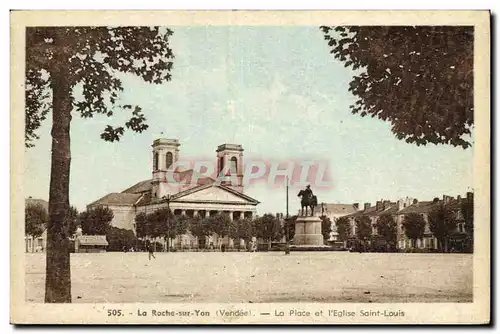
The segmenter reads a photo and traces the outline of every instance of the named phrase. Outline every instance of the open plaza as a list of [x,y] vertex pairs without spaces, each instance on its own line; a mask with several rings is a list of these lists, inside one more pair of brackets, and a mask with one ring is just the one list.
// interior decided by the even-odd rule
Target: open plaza
[[[238,253],[202,252],[155,253],[156,258],[149,260],[147,253],[108,253],[91,254],[71,253],[72,302],[77,303],[188,303],[192,302],[207,303],[272,303],[289,302],[368,303],[473,302],[473,254],[361,253],[339,252],[291,252],[288,256],[281,252]],[[45,253],[26,253],[26,301],[43,303],[45,278]]]

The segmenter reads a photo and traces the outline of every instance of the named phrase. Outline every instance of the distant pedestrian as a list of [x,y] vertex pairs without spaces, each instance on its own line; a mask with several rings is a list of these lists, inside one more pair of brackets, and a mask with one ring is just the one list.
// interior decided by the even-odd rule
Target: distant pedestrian
[[257,242],[253,240],[252,239],[251,246],[251,252],[256,252],[257,248]]
[[149,259],[150,261],[152,256],[155,260],[154,249],[152,244],[149,244],[148,249],[149,255]]

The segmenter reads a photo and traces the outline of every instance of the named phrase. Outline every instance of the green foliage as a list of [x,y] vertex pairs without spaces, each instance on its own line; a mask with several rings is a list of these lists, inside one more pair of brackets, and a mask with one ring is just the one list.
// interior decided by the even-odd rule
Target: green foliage
[[123,251],[123,249],[129,250],[133,247],[135,248],[138,243],[137,239],[132,230],[122,229],[114,227],[110,227],[106,233],[106,237],[108,244],[107,251]]
[[143,212],[140,213],[135,216],[135,231],[138,238],[144,238],[148,236],[149,236],[149,224],[147,220],[147,214]]
[[210,235],[211,233],[211,228],[209,224],[209,220],[207,218],[195,217],[190,220],[189,221],[189,229],[192,235],[198,238],[198,239],[203,238]]
[[228,236],[235,233],[235,225],[228,214],[224,213],[219,213],[217,214],[206,218],[212,232],[218,234],[219,237],[223,237]]
[[467,234],[466,251],[472,253],[474,249],[474,203],[473,198],[470,200],[466,199],[461,205],[461,210],[462,216],[464,220],[464,228]]
[[447,206],[441,203],[433,207],[432,211],[428,214],[429,228],[430,230],[438,240],[440,245],[439,248],[443,251],[443,246],[450,235],[457,227],[457,218],[456,213]]
[[185,215],[181,215],[175,217],[173,229],[174,235],[177,236],[182,235],[187,233],[188,227],[189,227],[191,218]]
[[82,229],[82,233],[85,235],[106,235],[108,230],[111,226],[111,222],[114,217],[112,210],[107,207],[101,206],[88,210],[84,211],[80,213],[79,218]]
[[247,218],[243,219],[238,221],[238,237],[242,239],[246,242],[250,241],[256,234],[255,221],[251,219]]
[[404,229],[406,237],[411,240],[415,243],[417,239],[421,239],[423,237],[425,230],[425,226],[426,222],[422,214],[414,213],[410,213],[405,216],[402,225]]
[[383,214],[378,217],[375,227],[377,230],[377,234],[381,236],[390,246],[395,246],[397,237],[397,225],[392,215],[387,214]]
[[277,219],[274,215],[270,214],[264,214],[263,216],[256,219],[255,222],[255,228],[256,236],[268,242],[270,242],[274,240],[278,240],[282,238],[284,234],[283,228],[279,219]]
[[176,237],[187,233],[188,228],[192,228],[193,234],[199,237],[201,236],[196,233],[201,233],[196,228],[196,222],[202,223],[197,219],[193,219],[186,216],[175,216],[169,208],[162,208],[148,214],[142,213],[137,214],[135,219],[136,225],[136,234],[138,238],[157,238],[162,237],[170,243],[170,240]]
[[[141,132],[147,129],[146,119],[140,107],[136,106],[119,104],[119,94],[123,89],[121,80],[116,76],[117,72],[128,73],[141,77],[145,82],[159,84],[170,80],[174,56],[169,45],[169,39],[173,32],[169,29],[162,27],[28,27],[26,31],[26,128],[25,132],[26,146],[30,147],[34,145],[33,141],[38,138],[36,131],[55,103],[52,99],[61,97],[53,96],[51,89],[52,81],[57,77],[62,77],[71,90],[71,95],[63,98],[69,98],[74,111],[84,118],[92,117],[96,114],[102,114],[110,117],[120,110],[131,112],[130,119],[122,126],[114,127],[108,124],[100,137],[107,141],[119,140],[126,127],[135,132]],[[73,88],[79,84],[83,99],[75,100]]]
[[349,218],[345,217],[339,217],[335,222],[337,229],[338,236],[340,241],[346,241],[350,236],[351,238],[352,230]]
[[471,146],[470,141],[471,130],[474,123],[473,96],[473,66],[474,30],[472,26],[342,26],[332,27],[322,26],[321,29],[334,57],[356,72],[349,86],[349,91],[358,99],[351,107],[352,113],[363,117],[369,115],[390,123],[396,138],[418,145],[435,144],[448,144],[465,148]]
[[464,220],[465,226],[465,230],[469,235],[473,237],[474,233],[474,200],[470,201],[466,199],[465,198],[461,205],[461,210],[462,216]]
[[163,208],[155,211],[148,216],[147,220],[149,223],[149,236],[153,238],[162,237],[165,239],[175,238],[176,234],[176,228],[177,220],[175,215],[167,208]]
[[68,234],[70,235],[74,235],[78,226],[80,223],[79,218],[79,214],[77,209],[73,206],[71,206],[70,209],[68,217]]
[[331,221],[328,217],[324,216],[320,216],[322,222],[321,227],[324,243],[330,239],[330,234],[332,231],[331,226],[332,222]]
[[359,240],[363,241],[368,239],[371,237],[372,233],[371,218],[365,215],[363,215],[355,218],[356,230],[356,236]]
[[25,234],[33,237],[34,239],[40,237],[46,229],[47,225],[49,219],[47,211],[42,204],[38,203],[34,204],[27,204],[25,207]]

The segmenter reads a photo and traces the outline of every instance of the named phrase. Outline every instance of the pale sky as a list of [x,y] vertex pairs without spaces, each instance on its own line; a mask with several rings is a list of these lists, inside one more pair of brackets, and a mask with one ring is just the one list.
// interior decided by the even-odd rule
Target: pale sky
[[[383,199],[394,200],[407,196],[423,200],[431,200],[435,197],[463,195],[472,188],[472,164],[473,150],[440,145],[420,147],[396,139],[390,130],[390,125],[380,120],[351,114],[349,107],[355,99],[347,89],[353,73],[332,57],[320,30],[316,27],[170,27],[175,31],[170,43],[175,54],[172,81],[161,85],[150,85],[133,76],[123,76],[122,103],[139,104],[145,112],[149,129],[141,134],[126,132],[119,142],[108,143],[99,138],[106,124],[123,125],[125,117],[114,116],[110,119],[100,115],[90,120],[73,116],[71,135],[72,159],[70,185],[70,202],[79,209],[111,192],[120,192],[137,182],[151,178],[152,164],[151,144],[155,138],[179,138],[181,158],[201,157],[215,160],[217,146],[224,143],[242,144],[245,158],[278,159],[300,159],[304,157],[329,161],[333,187],[326,191],[316,191],[319,202],[336,203],[374,202]],[[26,149],[25,195],[48,200],[50,175],[51,114],[38,132],[41,137],[34,148]],[[260,184],[247,187],[244,192],[262,202],[258,207],[259,214],[285,212],[285,190]],[[299,200],[296,196],[297,189],[290,189],[290,210],[293,214],[299,207]]]

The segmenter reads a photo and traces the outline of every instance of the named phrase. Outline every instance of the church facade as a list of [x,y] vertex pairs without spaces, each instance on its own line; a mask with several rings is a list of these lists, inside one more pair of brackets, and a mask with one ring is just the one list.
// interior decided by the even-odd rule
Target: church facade
[[[221,213],[227,213],[231,219],[254,218],[259,201],[244,194],[243,173],[243,149],[241,145],[231,144],[221,144],[216,150],[215,163],[218,174],[227,170],[231,173],[231,181],[217,182],[214,178],[201,175],[194,170],[177,168],[176,164],[179,160],[180,144],[178,139],[165,139],[161,138],[154,141],[152,145],[153,153],[152,178],[138,183],[121,192],[111,193],[88,205],[87,209],[103,206],[107,207],[113,211],[114,217],[111,223],[114,227],[135,230],[135,216],[141,212],[150,213],[162,208],[170,208],[175,215],[197,216],[205,217]],[[173,245],[180,248],[203,248],[211,246],[217,247],[224,243],[233,246],[234,241],[227,238],[220,238],[216,235],[208,237],[204,240],[198,240],[189,233],[173,240]]]

